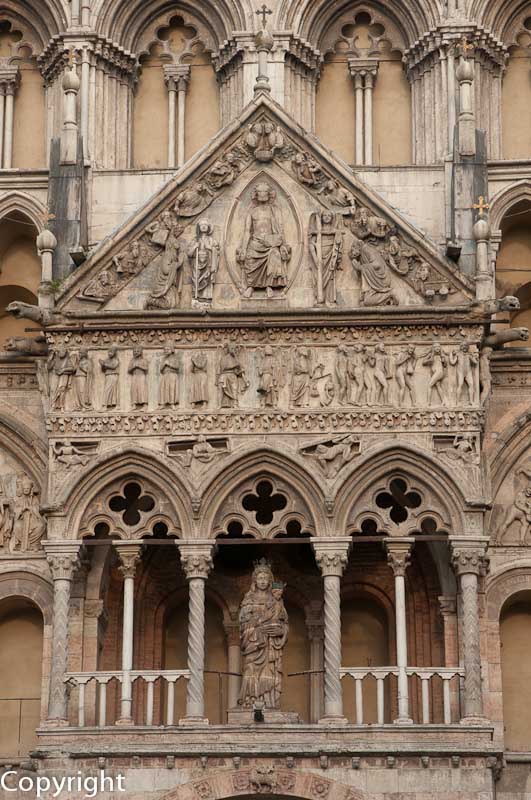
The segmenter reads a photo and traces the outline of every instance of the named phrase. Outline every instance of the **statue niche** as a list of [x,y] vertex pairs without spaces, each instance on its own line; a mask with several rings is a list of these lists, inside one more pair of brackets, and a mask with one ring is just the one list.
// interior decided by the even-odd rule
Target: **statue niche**
[[229,721],[243,721],[244,717],[251,721],[256,710],[264,711],[265,722],[298,721],[297,715],[292,713],[283,713],[279,711],[283,676],[283,654],[288,636],[288,618],[282,597],[285,584],[275,581],[270,564],[263,559],[255,563],[251,587],[244,597],[240,607],[239,618],[242,665],[242,682],[238,703],[240,710],[229,711]]

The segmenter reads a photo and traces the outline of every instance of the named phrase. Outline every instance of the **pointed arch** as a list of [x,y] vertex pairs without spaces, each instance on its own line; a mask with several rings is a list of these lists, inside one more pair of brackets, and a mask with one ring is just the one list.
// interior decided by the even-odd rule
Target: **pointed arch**
[[190,492],[182,477],[182,472],[178,474],[173,471],[172,466],[164,458],[139,447],[121,447],[105,453],[97,459],[80,474],[76,473],[65,486],[58,500],[58,505],[62,506],[66,521],[66,529],[72,538],[77,538],[83,516],[90,503],[107,487],[114,481],[129,478],[145,479],[158,488],[169,503],[175,516],[175,522],[181,530],[184,536],[189,535],[188,523],[191,518],[191,507]]
[[377,487],[396,475],[410,480],[416,489],[430,498],[437,506],[434,512],[438,519],[453,532],[461,533],[464,529],[464,512],[467,500],[461,488],[449,472],[441,464],[440,459],[420,448],[403,443],[386,444],[373,449],[363,458],[358,461],[355,469],[340,487],[334,500],[336,528],[339,535],[346,531],[352,509],[357,508],[362,511],[362,499],[373,487],[375,491]]
[[498,192],[494,196],[490,201],[489,219],[493,232],[500,231],[503,219],[509,212],[512,207],[521,202],[526,200],[531,203],[531,180],[526,178],[504,187]]
[[237,455],[224,461],[223,466],[205,490],[201,499],[200,512],[202,523],[202,535],[207,538],[213,535],[214,522],[219,511],[231,493],[244,483],[255,476],[277,478],[290,486],[306,505],[312,518],[311,522],[316,535],[325,536],[329,526],[324,512],[325,500],[321,487],[312,475],[292,457],[267,446],[264,446],[257,450]]
[[3,194],[0,198],[0,221],[14,213],[20,214],[27,218],[34,226],[36,230],[36,235],[42,231],[44,227],[44,221],[47,211],[46,207],[33,196],[25,192],[19,191],[13,191]]

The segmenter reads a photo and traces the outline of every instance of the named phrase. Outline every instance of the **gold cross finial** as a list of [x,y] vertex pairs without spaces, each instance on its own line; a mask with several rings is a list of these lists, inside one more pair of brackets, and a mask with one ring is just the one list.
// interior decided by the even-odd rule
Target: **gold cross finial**
[[76,65],[76,58],[75,51],[73,50],[69,50],[68,52],[67,59],[70,69],[73,69]]
[[262,16],[262,24],[265,29],[266,26],[266,19],[267,15],[271,15],[273,13],[272,10],[267,7],[265,3],[264,3],[261,8],[255,12],[257,16]]
[[48,209],[43,218],[45,226],[48,226],[48,223],[56,219],[56,215],[52,213]]
[[485,210],[489,210],[490,206],[485,200],[484,196],[480,196],[477,204],[473,204],[471,208],[477,210],[479,217],[483,217]]
[[469,41],[467,37],[463,34],[460,44],[462,54],[466,59],[468,56],[468,51],[474,51],[474,43]]

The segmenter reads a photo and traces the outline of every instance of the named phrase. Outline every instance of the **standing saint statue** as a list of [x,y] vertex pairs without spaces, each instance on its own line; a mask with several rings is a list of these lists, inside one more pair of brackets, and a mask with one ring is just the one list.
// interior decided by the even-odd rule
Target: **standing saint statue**
[[238,407],[239,403],[239,396],[250,386],[245,376],[245,371],[242,365],[238,349],[232,344],[226,344],[220,359],[220,365],[217,383],[221,391],[221,397],[220,406],[223,408],[231,408]]
[[200,302],[208,302],[212,301],[215,279],[219,264],[220,245],[213,237],[214,228],[208,219],[200,219],[196,226],[196,234],[195,238],[188,248],[188,257],[192,266],[193,298]]
[[175,348],[171,345],[164,347],[164,352],[160,362],[159,404],[161,407],[174,407],[179,404],[179,384],[178,377],[181,370],[181,359],[180,354],[176,353]]
[[29,476],[23,473],[17,477],[16,486],[16,498],[14,502],[14,521],[13,534],[10,544],[11,552],[23,552],[36,549],[46,528],[46,523],[40,512],[39,501],[39,491]]
[[108,351],[107,358],[100,361],[100,366],[104,376],[103,405],[106,408],[115,408],[119,403],[119,376],[120,364],[116,346],[112,345]]
[[343,252],[343,232],[341,228],[340,215],[327,210],[313,213],[310,218],[309,233],[309,247],[316,274],[315,283],[318,304],[335,304],[337,300],[336,279],[336,272],[342,269],[341,265]]
[[255,701],[263,702],[266,708],[278,709],[282,690],[282,665],[283,651],[288,635],[288,617],[282,598],[284,584],[275,582],[270,565],[264,558],[255,564],[250,591],[246,593],[240,608],[239,617],[242,664],[242,683],[238,704],[251,709]]
[[285,240],[280,208],[275,204],[275,193],[268,183],[261,182],[256,185],[252,195],[254,206],[246,215],[242,240],[236,254],[237,261],[242,264],[244,291],[244,296],[250,298],[255,289],[266,289],[267,297],[273,297],[275,289],[285,289],[287,285],[287,264],[291,257],[291,249]]
[[142,348],[133,348],[133,356],[128,366],[128,372],[131,376],[131,404],[136,408],[146,406],[148,402],[148,385],[147,381],[148,373],[148,361],[144,358]]

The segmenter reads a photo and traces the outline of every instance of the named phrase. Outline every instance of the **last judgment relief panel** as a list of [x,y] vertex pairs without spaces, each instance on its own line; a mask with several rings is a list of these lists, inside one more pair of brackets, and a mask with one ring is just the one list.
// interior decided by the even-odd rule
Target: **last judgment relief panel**
[[302,148],[266,116],[253,123],[192,180],[179,187],[162,208],[148,216],[126,240],[99,260],[96,252],[88,277],[67,302],[74,308],[121,310],[167,311],[194,308],[208,310],[211,306],[229,309],[249,308],[249,300],[266,308],[299,308],[320,306],[375,307],[457,303],[466,301],[471,287],[434,253],[420,248],[391,216],[369,205],[359,187],[347,187],[332,172],[332,168]]

